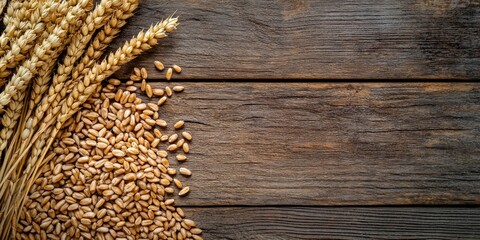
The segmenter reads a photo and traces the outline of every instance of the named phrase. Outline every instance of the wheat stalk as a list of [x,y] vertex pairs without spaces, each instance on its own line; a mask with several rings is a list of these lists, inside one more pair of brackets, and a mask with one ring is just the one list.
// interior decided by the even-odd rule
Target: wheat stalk
[[30,29],[26,30],[23,35],[18,38],[12,37],[13,43],[11,48],[5,47],[6,54],[0,58],[0,82],[6,82],[5,80],[11,73],[12,69],[16,68],[18,64],[22,62],[28,54],[27,54],[35,44],[35,42],[43,41],[45,39],[39,36],[46,34],[47,35],[53,31],[53,28],[45,31],[46,22],[41,21],[56,12],[61,11],[66,11],[59,9],[64,9],[68,6],[66,2],[59,4],[52,1],[49,1],[40,8],[36,9],[34,13],[30,17],[33,24]]
[[[30,60],[25,62],[19,69],[25,69],[31,72],[30,78],[25,79],[20,77],[19,79],[18,74],[14,75],[3,91],[0,95],[0,109],[4,109],[4,106],[8,104],[12,95],[16,93],[18,88],[21,88],[24,84],[28,84],[31,78],[36,72],[36,65],[41,63],[40,60],[49,61],[49,59],[41,59],[38,57],[44,56],[46,51],[49,49],[58,47],[62,45],[60,41],[65,36],[67,31],[70,24],[73,24],[84,11],[80,6],[84,7],[86,5],[84,4],[76,6],[62,21],[61,24],[56,26],[52,33],[48,38],[43,41],[40,47],[35,49],[36,55],[32,56]],[[86,3],[86,0],[81,1]]]
[[[39,120],[43,118],[43,114],[50,111],[49,107],[59,94],[55,91],[61,91],[65,89],[63,85],[70,75],[73,68],[74,63],[80,58],[83,53],[85,48],[96,30],[102,26],[111,16],[112,12],[120,7],[121,2],[115,2],[111,0],[104,0],[85,18],[85,23],[77,34],[75,34],[71,42],[66,49],[66,55],[64,58],[63,63],[58,66],[57,71],[53,78],[52,83],[49,87],[47,85],[49,79],[49,75],[45,78],[41,78],[40,81],[34,83],[30,102],[29,111],[25,114],[25,118],[32,122],[27,128],[21,128],[23,138],[21,147],[17,149],[23,149],[30,140],[34,132],[33,131]],[[33,109],[40,101],[41,100],[41,104],[36,109],[35,114],[32,119],[29,119]],[[47,88],[47,86],[49,90],[48,94],[41,99],[40,98]]]
[[[38,76],[33,83],[28,110],[23,119],[28,119],[35,107],[42,99],[43,94],[49,87],[48,83],[52,80],[51,76],[51,72],[57,61],[50,61],[48,64],[43,66],[39,71]],[[79,42],[78,31],[81,26],[86,15],[82,14],[79,18],[79,21],[75,24],[70,25],[68,33],[69,33],[65,44],[70,43],[66,49],[66,56],[64,57],[64,64],[62,64],[57,67],[58,71],[64,68],[69,66],[65,64],[71,61],[76,61],[71,59],[71,53],[78,55],[82,54],[81,47],[78,43]],[[84,9],[86,11],[90,11],[93,6],[89,1]],[[58,54],[54,55],[58,57]]]
[[[125,25],[128,18],[132,17],[134,12],[138,6],[138,0],[129,0],[122,5],[121,10],[117,10],[109,21],[91,42],[84,56],[75,67],[72,73],[72,78],[77,79],[81,75],[86,73],[85,71],[89,69],[101,56],[106,48],[113,40],[120,31],[121,28]],[[73,87],[73,84],[70,85]],[[61,96],[64,97],[65,95]]]
[[[25,94],[25,90],[33,76],[37,71],[37,65],[47,64],[51,57],[49,53],[54,53],[56,49],[62,46],[62,41],[65,37],[70,25],[75,23],[79,16],[84,13],[84,8],[87,1],[85,0],[74,7],[72,9],[62,21],[60,25],[57,26],[49,37],[42,42],[42,44],[35,47],[34,55],[21,66],[16,74],[12,77],[12,81],[10,81],[5,90],[1,95],[7,91],[7,89],[14,88],[11,95],[12,96],[18,92],[18,94]],[[20,113],[20,112],[12,110],[13,105],[9,105],[9,109],[5,112],[11,110],[15,112],[11,115],[5,114],[2,118],[2,123],[8,123],[9,125],[4,124],[4,128],[0,132],[0,153],[5,149],[10,138]],[[6,160],[3,164],[1,173],[3,174],[7,163]],[[14,106],[16,106],[22,103],[15,103]],[[9,85],[13,82],[12,86]]]
[[70,75],[74,64],[80,57],[95,31],[102,26],[111,15],[109,15],[118,5],[119,1],[114,7],[112,0],[103,0],[95,9],[94,11],[90,13],[86,19],[86,23],[82,27],[79,33],[74,38],[67,50],[67,54],[64,59],[63,64],[59,65],[57,69],[57,73],[54,77],[52,83],[48,91],[48,95],[43,98],[40,105],[37,106],[33,120],[33,128],[37,125],[39,121],[49,109],[52,103],[56,98],[56,97],[64,88],[64,84]]
[[[19,201],[12,201],[7,199],[1,202],[11,202],[16,206],[10,209],[21,209],[18,207],[23,206],[25,198],[33,182],[40,173],[38,172],[45,162],[45,156],[55,137],[62,127],[68,118],[68,116],[72,116],[94,91],[98,90],[98,85],[104,79],[120,68],[120,66],[135,58],[139,54],[157,44],[157,40],[166,37],[166,33],[176,29],[177,23],[177,18],[170,18],[152,27],[146,32],[141,32],[114,53],[112,53],[104,60],[101,63],[94,65],[84,79],[78,83],[76,87],[67,100],[63,102],[60,115],[58,117],[59,122],[54,127],[53,120],[43,125],[44,129],[40,129],[34,137],[34,146],[31,154],[27,162],[27,165],[19,180],[21,183],[15,190],[18,194],[17,198],[22,199]],[[4,180],[0,185],[8,191],[7,181]],[[10,172],[6,174],[5,179],[11,179]],[[13,213],[7,210],[8,217]],[[46,141],[50,134],[50,141]],[[19,157],[22,158],[26,152]],[[39,133],[41,136],[37,139]]]

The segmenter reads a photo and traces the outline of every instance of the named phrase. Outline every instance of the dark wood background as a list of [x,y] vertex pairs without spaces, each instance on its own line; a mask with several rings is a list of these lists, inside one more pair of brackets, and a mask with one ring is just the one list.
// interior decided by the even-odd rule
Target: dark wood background
[[[117,73],[116,78],[127,79],[133,66],[147,67],[153,87],[184,85],[187,91],[174,97],[162,109],[163,117],[170,121],[185,119],[187,130],[193,133],[192,153],[185,165],[193,171],[193,176],[185,181],[193,189],[189,196],[175,201],[203,228],[205,239],[357,239],[361,238],[388,239],[480,239],[480,84],[474,81],[480,77],[480,2],[472,0],[383,0],[346,1],[256,0],[197,0],[175,1],[145,0],[117,43],[121,43],[140,29],[176,11],[181,23],[177,31],[157,47]],[[153,60],[182,66],[184,70],[169,83],[164,80],[164,72],[154,71]],[[447,78],[448,83],[428,82]],[[392,82],[399,79],[424,82]]]

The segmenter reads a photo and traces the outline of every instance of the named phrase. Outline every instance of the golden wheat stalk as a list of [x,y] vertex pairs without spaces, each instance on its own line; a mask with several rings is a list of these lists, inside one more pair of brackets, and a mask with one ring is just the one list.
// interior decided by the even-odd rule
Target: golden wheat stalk
[[[2,108],[10,102],[10,97],[17,92],[17,90],[23,86],[28,84],[30,80],[36,72],[36,67],[38,63],[42,60],[49,61],[49,59],[40,59],[45,56],[45,52],[49,49],[58,47],[63,44],[59,41],[65,36],[67,31],[70,24],[73,24],[84,11],[79,5],[74,8],[63,20],[60,25],[57,25],[50,36],[42,42],[42,44],[39,48],[35,47],[35,55],[25,62],[20,67],[18,72],[30,71],[30,74],[28,78],[21,78],[20,79],[19,74],[15,74],[9,82],[2,93],[0,93],[0,109],[4,109]],[[86,6],[83,3],[82,7]],[[84,3],[87,0],[83,0]],[[25,75],[20,75],[21,76],[27,76]]]
[[[78,17],[84,13],[85,4],[88,0],[83,0],[68,13],[66,17],[62,20],[61,24],[56,27],[50,36],[34,48],[34,53],[30,59],[24,62],[12,79],[7,85],[4,91],[0,95],[0,101],[2,98],[8,98],[7,104],[11,102],[11,97],[16,94],[25,94],[25,90],[29,84],[32,77],[36,74],[38,65],[47,64],[51,56],[47,53],[52,53],[62,46],[62,41],[66,36],[69,26],[77,21]],[[12,112],[12,114],[5,114],[2,117],[2,122],[4,127],[0,132],[0,153],[5,149],[14,129],[16,122],[19,117],[20,113],[13,108],[19,104],[23,104],[15,102],[15,104],[8,105],[7,113]],[[4,173],[4,167],[8,162],[4,160],[2,167],[1,173]]]
[[[126,24],[126,20],[131,17],[138,6],[138,0],[127,0],[122,6],[120,10],[117,10],[109,21],[91,42],[83,57],[79,62],[74,68],[72,72],[72,79],[77,79],[81,74],[86,74],[88,70],[102,55],[104,51],[117,35],[122,27]],[[72,87],[74,82],[70,82]],[[63,95],[62,98],[66,95]]]
[[48,91],[48,95],[44,96],[40,103],[35,110],[35,114],[33,117],[33,127],[36,127],[38,123],[49,109],[57,94],[64,89],[65,82],[71,74],[71,72],[76,61],[80,58],[83,53],[85,48],[96,30],[102,26],[111,15],[110,14],[114,9],[119,7],[118,4],[123,2],[117,1],[114,6],[114,0],[103,0],[88,16],[85,23],[77,35],[75,36],[67,50],[67,54],[64,59],[63,64],[60,64],[57,69],[57,73],[54,77]]
[[[28,119],[35,107],[42,99],[43,95],[49,87],[50,80],[52,80],[51,73],[57,62],[52,60],[47,64],[42,66],[39,71],[38,76],[33,83],[28,110],[23,119]],[[77,59],[70,60],[72,53],[80,56],[82,52],[83,52],[78,44],[78,31],[82,26],[83,22],[87,16],[84,12],[78,19],[77,23],[69,26],[68,34],[65,41],[64,40],[64,45],[69,45],[66,49],[66,55],[64,58],[64,62],[74,61]],[[90,11],[93,6],[89,1],[84,9],[86,11]],[[57,67],[57,69],[64,68],[66,64],[62,64]],[[59,52],[54,56],[58,56]]]
[[[97,90],[98,85],[104,79],[112,74],[124,64],[133,59],[144,51],[157,44],[157,40],[166,37],[166,33],[176,29],[177,23],[177,18],[170,18],[152,27],[146,32],[141,32],[134,38],[128,42],[114,53],[112,53],[104,60],[100,63],[93,66],[89,72],[77,86],[62,105],[61,112],[57,119],[61,122],[53,126],[54,120],[41,125],[46,128],[41,128],[34,137],[34,145],[26,166],[15,186],[8,185],[8,182],[13,182],[11,178],[11,172],[7,173],[4,177],[9,180],[1,182],[2,188],[13,190],[18,194],[15,201],[11,200],[12,196],[8,199],[2,199],[2,202],[8,202],[14,205],[13,210],[5,209],[6,216],[13,217],[16,221],[19,215],[15,211],[23,206],[25,198],[36,177],[40,174],[39,170],[45,163],[45,156],[56,135],[68,118],[68,116],[72,116],[93,92]],[[2,221],[2,224],[9,221]],[[12,225],[16,222],[10,222]],[[48,142],[46,141],[50,135]],[[21,157],[27,152],[24,152]]]
[[[54,76],[50,85],[48,85],[50,79],[50,75],[39,75],[39,81],[35,82],[32,88],[32,93],[30,101],[29,109],[25,115],[24,120],[28,118],[31,123],[28,127],[24,126],[19,130],[22,132],[22,143],[18,150],[23,149],[29,142],[33,134],[38,121],[43,118],[43,114],[48,111],[52,101],[54,101],[59,94],[55,91],[61,91],[66,88],[63,86],[65,81],[70,76],[75,62],[80,58],[83,53],[85,48],[96,30],[100,28],[111,16],[111,13],[116,9],[120,8],[122,1],[103,0],[93,11],[89,13],[79,31],[74,34],[72,33],[73,39],[66,49],[66,54],[62,63],[57,68],[57,72]],[[31,119],[30,116],[35,107],[41,100],[41,104],[36,107],[35,115]],[[43,94],[47,89],[49,90],[47,95],[43,96]]]

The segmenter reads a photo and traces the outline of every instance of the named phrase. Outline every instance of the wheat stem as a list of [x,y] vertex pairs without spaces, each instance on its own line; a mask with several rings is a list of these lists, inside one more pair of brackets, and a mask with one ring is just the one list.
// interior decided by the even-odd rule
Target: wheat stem
[[59,65],[57,69],[57,73],[54,77],[51,85],[48,91],[48,95],[44,96],[41,102],[37,107],[33,119],[33,127],[36,127],[38,123],[49,110],[56,97],[64,88],[65,82],[71,74],[71,72],[75,63],[80,57],[95,31],[102,26],[111,15],[109,14],[117,7],[119,2],[117,0],[117,5],[113,5],[113,0],[103,0],[95,9],[94,11],[90,13],[86,19],[86,23],[82,27],[78,34],[75,36],[67,50],[67,54],[64,59],[63,64]]
[[[47,64],[46,62],[50,60],[50,55],[47,53],[54,53],[56,49],[62,46],[62,39],[64,39],[70,25],[75,23],[79,17],[84,13],[84,8],[87,1],[83,0],[76,6],[72,8],[72,9],[62,21],[54,30],[50,36],[42,42],[42,44],[36,46],[34,55],[22,65],[9,83],[19,83],[12,86],[7,85],[7,88],[15,88],[15,91],[9,91],[13,93],[9,96],[12,96],[18,92],[20,96],[25,94],[25,88],[28,86],[29,82],[37,70],[37,64]],[[3,151],[6,147],[12,133],[15,125],[15,121],[18,117],[19,112],[15,112],[12,108],[16,106],[9,105],[9,109],[5,112],[12,110],[13,114],[9,115],[5,114],[2,118],[2,122],[4,127],[0,132],[0,151]],[[8,161],[4,161],[2,165],[2,172],[3,174],[6,170],[10,173],[12,168],[6,168],[10,164]],[[1,182],[0,187],[4,188],[4,182]]]

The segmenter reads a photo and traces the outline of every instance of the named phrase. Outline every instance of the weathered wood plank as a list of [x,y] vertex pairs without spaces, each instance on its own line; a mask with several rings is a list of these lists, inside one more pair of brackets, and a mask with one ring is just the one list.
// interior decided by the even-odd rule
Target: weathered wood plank
[[[141,4],[137,15],[129,23],[122,35],[121,42],[153,22],[174,12],[180,16],[181,24],[177,32],[150,53],[141,58],[133,64],[148,66],[153,70],[152,61],[157,59],[169,64],[175,63],[187,67],[180,77],[186,79],[382,79],[426,78],[475,79],[480,78],[480,3],[475,1],[429,0],[386,1],[366,0],[362,1],[350,0],[345,1],[313,0],[302,1],[294,0],[275,1],[261,0],[246,0],[176,1],[144,0]],[[117,76],[128,77],[127,70],[122,70]],[[163,77],[163,74],[151,72],[153,78]]]
[[364,239],[368,238],[381,239],[480,239],[480,208],[446,208],[442,207],[422,208],[418,207],[384,208],[373,208],[331,207],[324,208],[306,207],[249,207],[227,208],[186,208],[186,213],[194,219],[204,230],[203,236],[207,239],[330,239]]
[[[186,88],[186,92],[173,97],[161,110],[161,116],[172,123],[181,119],[186,120],[186,129],[192,132],[194,138],[189,159],[184,165],[194,172],[193,176],[184,183],[193,187],[189,198],[180,200],[177,204],[191,206],[230,205],[273,205],[280,204],[303,205],[346,205],[409,204],[480,204],[480,84],[476,83],[332,83],[182,83]],[[158,82],[152,85],[158,87],[166,85]]]

